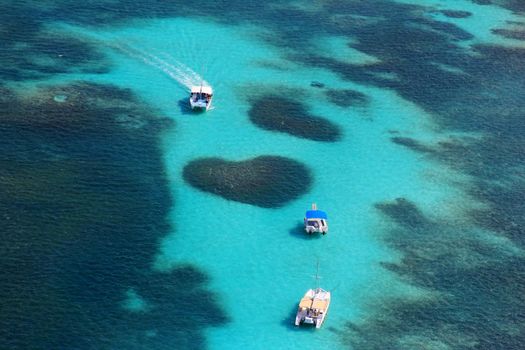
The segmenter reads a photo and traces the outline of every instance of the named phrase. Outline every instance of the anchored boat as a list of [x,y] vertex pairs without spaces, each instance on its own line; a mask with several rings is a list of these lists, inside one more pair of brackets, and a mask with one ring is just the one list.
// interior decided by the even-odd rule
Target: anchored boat
[[210,109],[213,97],[213,91],[210,86],[206,86],[200,85],[202,86],[192,86],[190,92],[190,96],[189,100],[191,108],[194,109],[206,110],[206,111]]
[[324,236],[328,231],[328,227],[327,216],[326,212],[317,209],[316,205],[314,202],[312,205],[312,209],[307,211],[306,212],[304,220],[305,231],[310,234],[314,232],[321,232]]
[[[300,301],[296,315],[295,323],[296,327],[303,323],[306,324],[310,324],[314,325],[316,329],[320,328],[324,321],[330,305],[331,297],[331,293],[317,286],[317,288],[308,290]],[[316,273],[316,280],[320,279]]]

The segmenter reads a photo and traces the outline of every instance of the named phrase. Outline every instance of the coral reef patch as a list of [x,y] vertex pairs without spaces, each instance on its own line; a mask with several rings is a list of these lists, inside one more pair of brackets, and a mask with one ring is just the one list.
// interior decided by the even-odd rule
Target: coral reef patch
[[308,191],[312,183],[312,177],[308,168],[300,162],[280,156],[260,156],[249,160],[236,162],[224,160],[219,158],[205,158],[192,161],[184,167],[183,176],[185,181],[196,188],[234,201],[270,208],[280,207]]
[[310,114],[302,103],[291,98],[274,95],[265,95],[254,100],[249,111],[250,120],[256,125],[264,129],[274,131],[285,133],[298,137],[316,141],[333,142],[338,141],[341,137],[342,132],[336,125],[324,118]]

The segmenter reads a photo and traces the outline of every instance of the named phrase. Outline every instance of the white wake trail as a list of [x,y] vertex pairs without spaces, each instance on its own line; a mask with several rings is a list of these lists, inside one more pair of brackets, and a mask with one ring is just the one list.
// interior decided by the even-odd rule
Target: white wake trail
[[157,57],[158,60],[165,62],[167,61],[176,63],[178,69],[186,76],[194,82],[198,83],[193,85],[200,85],[201,83],[206,86],[210,86],[210,84],[206,81],[205,81],[203,77],[189,67],[183,64],[179,61],[169,54],[164,52],[159,53],[159,55],[163,57],[164,57],[164,59]]
[[170,56],[171,63],[155,55],[132,47],[128,45],[116,44],[110,45],[110,47],[130,57],[141,61],[152,67],[160,70],[168,76],[176,81],[181,85],[189,89],[195,85],[209,85],[200,75],[187,66]]

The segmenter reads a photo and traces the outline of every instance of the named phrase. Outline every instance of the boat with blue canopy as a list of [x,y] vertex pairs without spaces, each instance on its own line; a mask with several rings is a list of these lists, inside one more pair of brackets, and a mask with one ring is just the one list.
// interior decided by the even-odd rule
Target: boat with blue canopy
[[324,236],[328,231],[328,218],[326,212],[317,209],[316,203],[312,203],[312,210],[307,210],[305,215],[304,222],[305,231],[310,234],[316,232],[321,232]]

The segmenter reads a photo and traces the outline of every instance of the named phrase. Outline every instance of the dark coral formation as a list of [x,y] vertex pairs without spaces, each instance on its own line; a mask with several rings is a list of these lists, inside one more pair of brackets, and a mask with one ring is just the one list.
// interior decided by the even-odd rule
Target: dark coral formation
[[525,40],[525,30],[523,29],[518,30],[504,29],[492,29],[491,32],[498,35],[511,39],[521,40]]
[[492,3],[492,1],[490,0],[470,0],[474,3],[480,5],[491,5]]
[[325,84],[321,82],[317,81],[312,81],[310,84],[311,87],[319,88],[321,89],[325,87]]
[[[51,138],[62,137],[69,137],[72,143],[92,137],[100,138],[109,137],[108,132],[113,132],[115,137],[120,135],[130,137],[139,130],[156,133],[172,124],[168,118],[154,118],[149,110],[137,100],[129,89],[124,89],[109,85],[96,84],[84,82],[75,82],[64,86],[55,86],[39,90],[36,94],[28,96],[15,95],[11,93],[3,94],[0,98],[0,106],[5,106],[5,110],[0,116],[4,122],[11,126],[25,130],[36,130],[42,135],[49,134]],[[101,128],[100,122],[102,117],[107,128]]]
[[256,99],[252,102],[249,114],[250,119],[253,123],[262,128],[268,130],[286,133],[298,137],[317,141],[332,142],[339,140],[341,137],[341,131],[337,126],[324,118],[309,114],[305,106],[298,101],[285,97],[274,95],[266,95]]
[[376,203],[375,207],[392,220],[398,224],[410,228],[415,228],[419,229],[428,225],[429,225],[429,221],[425,217],[416,205],[412,202],[404,198],[397,198],[394,202]]
[[427,146],[412,138],[406,137],[397,136],[395,137],[391,137],[391,141],[397,144],[422,153],[432,153],[434,150],[430,147]]
[[228,161],[218,158],[206,158],[195,160],[185,166],[183,174],[184,180],[191,185],[201,190],[221,196],[227,199],[268,208],[280,207],[308,191],[312,183],[312,179],[309,169],[300,162],[283,157],[275,156],[261,156],[245,161]]
[[362,106],[366,105],[368,102],[368,97],[364,94],[358,91],[353,90],[349,89],[339,90],[331,89],[326,91],[326,95],[329,100],[336,105],[341,107]]
[[441,13],[442,13],[446,16],[452,18],[466,18],[471,16],[473,14],[467,11],[463,11],[447,10],[442,10]]
[[524,14],[525,12],[525,2],[521,0],[493,0],[493,3],[495,3],[498,5],[520,14]]
[[[17,81],[46,78],[57,74],[70,73],[105,73],[110,70],[110,62],[105,58],[94,44],[80,39],[59,34],[53,35],[36,31],[38,25],[30,20],[17,23],[0,23],[0,38],[6,47],[0,51],[0,79]],[[33,31],[20,30],[20,26],[29,25],[36,27]],[[18,35],[12,36],[10,30],[16,30]],[[3,38],[4,33],[9,37]]]
[[[216,295],[207,290],[207,275],[192,266],[181,266],[165,272],[154,271],[150,267],[158,252],[158,243],[171,229],[165,219],[172,205],[158,143],[159,133],[172,125],[169,119],[159,117],[134,97],[131,91],[113,86],[79,82],[74,84],[44,88],[33,94],[25,95],[3,88],[0,95],[0,204],[1,211],[0,272],[0,340],[3,349],[136,349],[138,343],[149,348],[176,347],[199,349],[205,346],[202,324],[216,326],[226,322],[226,315],[216,304]],[[140,312],[132,312],[122,306],[129,289],[136,291],[151,307]],[[179,299],[191,299],[193,303],[183,304]]]
[[[375,206],[387,220],[395,223],[385,240],[393,248],[402,252],[402,260],[394,263],[382,263],[383,267],[397,274],[410,284],[434,292],[434,297],[423,298],[418,301],[411,301],[398,298],[386,298],[379,301],[370,322],[357,325],[349,322],[346,326],[345,340],[352,344],[352,348],[380,349],[387,348],[407,349],[418,348],[423,343],[438,348],[470,349],[474,343],[476,349],[521,349],[522,337],[513,332],[515,324],[522,324],[524,319],[523,312],[516,312],[525,301],[525,274],[522,267],[525,261],[522,257],[507,254],[491,240],[483,240],[467,227],[457,227],[454,223],[432,220],[425,216],[415,203],[405,199],[397,199],[390,202],[379,203]],[[499,334],[493,338],[487,338],[479,335],[492,334],[495,329]],[[396,320],[401,320],[394,328],[388,325]],[[399,337],[400,334],[413,334],[413,337]]]

